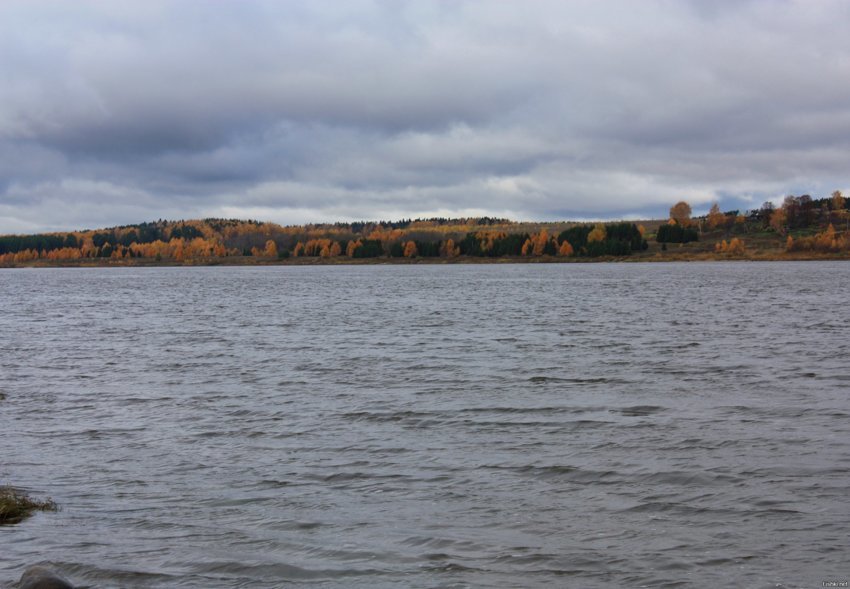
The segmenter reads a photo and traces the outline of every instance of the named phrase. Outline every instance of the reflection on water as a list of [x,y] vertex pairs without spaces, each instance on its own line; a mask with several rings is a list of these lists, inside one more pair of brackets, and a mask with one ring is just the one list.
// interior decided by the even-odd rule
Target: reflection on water
[[847,577],[850,465],[850,414],[846,292],[850,292],[850,265],[845,263],[404,266],[22,270],[0,272],[0,392],[0,481],[54,497],[64,510],[0,529],[0,584],[13,581],[31,563],[52,563],[78,583],[92,587],[408,587],[695,586],[808,587]]

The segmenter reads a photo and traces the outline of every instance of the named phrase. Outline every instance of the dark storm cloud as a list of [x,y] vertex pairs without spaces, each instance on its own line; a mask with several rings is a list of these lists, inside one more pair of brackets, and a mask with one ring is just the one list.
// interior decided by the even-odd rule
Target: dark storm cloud
[[226,2],[158,1],[135,3],[8,0],[0,5],[0,231],[23,231],[134,222],[152,218],[225,215],[295,222],[441,214],[496,214],[524,218],[661,216],[673,201],[686,198],[699,210],[716,198],[730,208],[753,206],[793,191],[826,192],[847,187],[847,155],[850,150],[850,42],[842,27],[850,20],[850,5],[841,1],[711,2],[507,2],[467,1]]

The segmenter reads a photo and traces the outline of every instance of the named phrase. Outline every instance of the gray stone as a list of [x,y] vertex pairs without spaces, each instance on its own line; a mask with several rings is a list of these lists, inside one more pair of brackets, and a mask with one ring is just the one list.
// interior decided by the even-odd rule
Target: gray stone
[[75,589],[67,579],[43,566],[32,566],[25,571],[22,576],[19,585],[19,589]]

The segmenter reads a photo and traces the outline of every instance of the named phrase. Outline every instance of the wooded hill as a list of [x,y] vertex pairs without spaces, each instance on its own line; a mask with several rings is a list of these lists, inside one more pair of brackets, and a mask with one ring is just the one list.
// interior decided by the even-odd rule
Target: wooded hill
[[807,195],[787,197],[780,208],[769,203],[743,214],[738,211],[721,212],[716,204],[704,217],[691,218],[691,207],[683,201],[671,207],[669,220],[597,223],[526,223],[490,217],[447,219],[443,218],[288,226],[251,220],[213,219],[151,222],[103,229],[29,235],[0,235],[0,266],[165,263],[270,263],[277,260],[305,261],[311,260],[340,261],[347,259],[456,259],[499,258],[534,259],[646,258],[696,256],[751,257],[755,254],[772,255],[799,253],[846,256],[850,251],[847,226],[850,221],[843,196],[836,191],[831,197],[816,200]]

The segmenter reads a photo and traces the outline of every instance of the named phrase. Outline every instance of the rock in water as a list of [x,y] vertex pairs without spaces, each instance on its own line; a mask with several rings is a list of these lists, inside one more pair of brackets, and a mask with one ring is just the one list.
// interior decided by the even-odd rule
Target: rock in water
[[19,589],[75,589],[67,579],[45,567],[39,566],[32,566],[25,571],[22,576],[19,585]]

